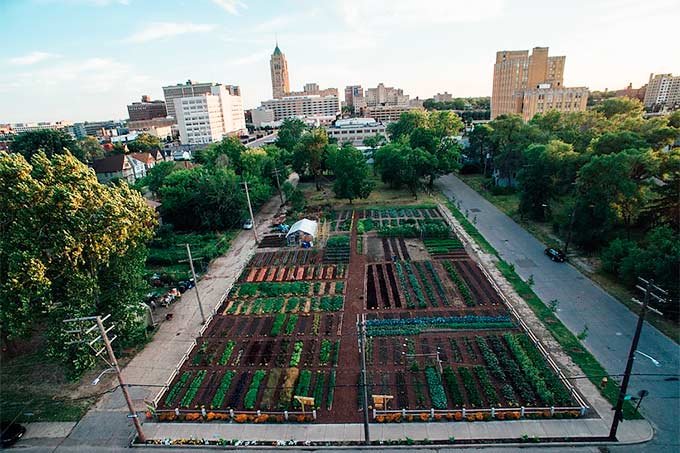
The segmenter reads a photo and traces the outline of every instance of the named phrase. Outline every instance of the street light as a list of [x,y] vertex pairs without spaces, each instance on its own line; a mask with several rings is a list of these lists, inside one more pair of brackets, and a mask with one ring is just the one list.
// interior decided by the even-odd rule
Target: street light
[[92,382],[91,385],[95,386],[96,385],[99,383],[103,375],[109,372],[115,372],[116,370],[112,367],[107,369],[106,369],[99,374]]
[[649,359],[656,367],[660,367],[662,366],[660,362],[651,356],[642,352],[638,350],[636,350],[635,353],[637,353]]

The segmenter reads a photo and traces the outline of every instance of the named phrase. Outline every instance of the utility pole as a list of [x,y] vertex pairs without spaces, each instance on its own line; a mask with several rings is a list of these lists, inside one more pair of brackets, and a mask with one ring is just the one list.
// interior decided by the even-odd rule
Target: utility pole
[[[645,286],[636,285],[636,288],[640,289],[644,294],[643,302],[640,302],[635,299],[632,300],[641,305],[635,333],[631,345],[626,366],[615,409],[614,417],[611,427],[609,437],[609,441],[617,441],[616,437],[618,426],[623,417],[622,414],[623,406],[626,396],[634,359],[648,306],[651,297],[655,298],[658,302],[664,303],[665,299],[656,293],[666,296],[667,292],[655,285],[652,280],[647,280],[637,277]],[[657,310],[650,308],[650,310],[661,313]]]
[[568,232],[567,237],[565,244],[564,253],[566,257],[568,250],[568,249],[571,239],[574,224],[576,211],[576,207],[575,205],[570,216],[570,220]]
[[257,234],[255,222],[250,199],[247,181],[244,181],[245,190],[247,199],[248,206],[251,219],[252,227],[256,243],[260,243],[259,242],[258,234]]
[[[69,331],[66,333],[81,334],[89,334],[98,331],[100,332],[90,341],[86,338],[73,341],[66,344],[82,343],[87,342],[90,347],[95,351],[95,356],[99,357],[102,353],[106,352],[108,356],[109,360],[101,357],[116,373],[118,380],[129,410],[128,418],[131,418],[138,435],[139,442],[145,443],[146,439],[133,404],[113,350],[111,344],[118,336],[109,339],[108,334],[114,327],[112,324],[108,329],[104,326],[104,322],[111,316],[108,315],[103,318],[99,316],[84,317],[68,319],[64,320],[65,323],[90,323],[94,321],[94,324],[85,330],[79,329]],[[101,340],[104,344],[104,347],[98,350],[94,345]]]
[[196,295],[202,321],[201,324],[205,324],[206,320],[203,309],[200,297],[200,293],[198,287],[198,281],[196,276],[191,253],[190,245],[187,243],[185,243],[188,256],[188,259],[190,266],[194,282],[194,287],[196,291]]
[[281,204],[282,206],[284,203],[283,195],[279,179],[279,175],[280,171],[278,168],[275,168],[272,173],[275,175],[276,181],[277,186],[280,198]]
[[361,320],[359,320],[359,316],[357,316],[357,327],[360,332],[358,336],[359,342],[359,347],[361,355],[361,376],[363,399],[363,406],[364,418],[363,422],[364,426],[364,441],[366,445],[370,445],[369,421],[368,406],[368,393],[367,384],[366,361],[366,337],[365,314],[361,314]]

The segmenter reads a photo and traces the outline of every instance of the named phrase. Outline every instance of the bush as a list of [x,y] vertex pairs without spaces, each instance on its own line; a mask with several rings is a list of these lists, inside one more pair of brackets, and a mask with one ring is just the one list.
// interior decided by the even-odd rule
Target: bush
[[435,409],[445,409],[447,406],[447,400],[442,383],[441,378],[433,366],[429,366],[425,368],[425,373],[432,404]]

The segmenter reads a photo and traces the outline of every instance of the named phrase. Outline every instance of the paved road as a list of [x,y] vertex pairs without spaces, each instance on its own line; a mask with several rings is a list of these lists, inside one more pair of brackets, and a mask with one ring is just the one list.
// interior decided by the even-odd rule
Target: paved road
[[[525,280],[533,275],[535,293],[546,303],[555,299],[559,301],[557,316],[575,334],[581,332],[587,325],[588,331],[584,344],[610,374],[622,374],[636,324],[636,315],[569,264],[554,263],[545,256],[543,244],[455,176],[448,175],[438,179],[438,185],[448,197],[455,197],[463,213],[468,210],[470,219],[477,218],[476,227],[498,252],[505,261],[514,264],[516,272]],[[665,376],[632,376],[628,394],[635,394],[643,388],[651,393],[642,403],[642,413],[654,425],[656,433],[654,440],[644,446],[626,447],[625,451],[680,451],[680,383]],[[632,373],[678,375],[680,371],[680,347],[646,322],[643,330],[638,349],[652,356],[662,363],[660,367],[654,366],[651,361],[638,355]],[[618,430],[626,429],[625,421]]]
[[248,143],[245,146],[249,148],[261,147],[262,146],[271,143],[276,140],[278,136],[278,132],[274,132],[271,134],[263,137]]

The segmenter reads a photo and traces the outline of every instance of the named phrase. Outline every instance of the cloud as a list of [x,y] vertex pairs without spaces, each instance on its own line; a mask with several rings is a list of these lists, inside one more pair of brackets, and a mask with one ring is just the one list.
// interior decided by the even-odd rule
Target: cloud
[[252,29],[253,32],[273,32],[280,31],[295,23],[304,23],[304,21],[311,19],[319,14],[319,10],[315,9],[311,9],[303,12],[287,14],[283,14],[257,24]]
[[168,38],[190,33],[204,33],[209,32],[215,29],[217,25],[211,24],[177,23],[170,22],[153,22],[145,25],[143,29],[138,31],[122,41],[132,43],[141,43]]
[[146,76],[135,74],[134,69],[131,65],[107,58],[89,58],[84,60],[69,61],[36,70],[14,74],[12,78],[17,88],[25,86],[38,86],[50,89],[65,89],[70,90],[77,86],[78,93],[93,94],[119,89],[124,86],[132,87],[148,79]]
[[232,15],[239,15],[240,13],[238,9],[240,8],[244,9],[248,7],[242,2],[238,0],[212,0],[213,3]]
[[51,53],[39,51],[35,51],[25,55],[17,57],[11,58],[7,61],[13,65],[32,65],[49,59],[58,58],[60,55]]
[[417,2],[410,0],[339,0],[336,7],[345,24],[353,28],[370,29],[374,27],[393,27],[439,25],[469,22],[475,22],[498,16],[503,10],[505,0],[477,0],[473,2],[466,0],[430,0],[423,2]]
[[227,61],[228,65],[242,66],[247,65],[261,61],[266,61],[271,53],[271,50],[263,50],[254,53],[250,55],[242,57]]

